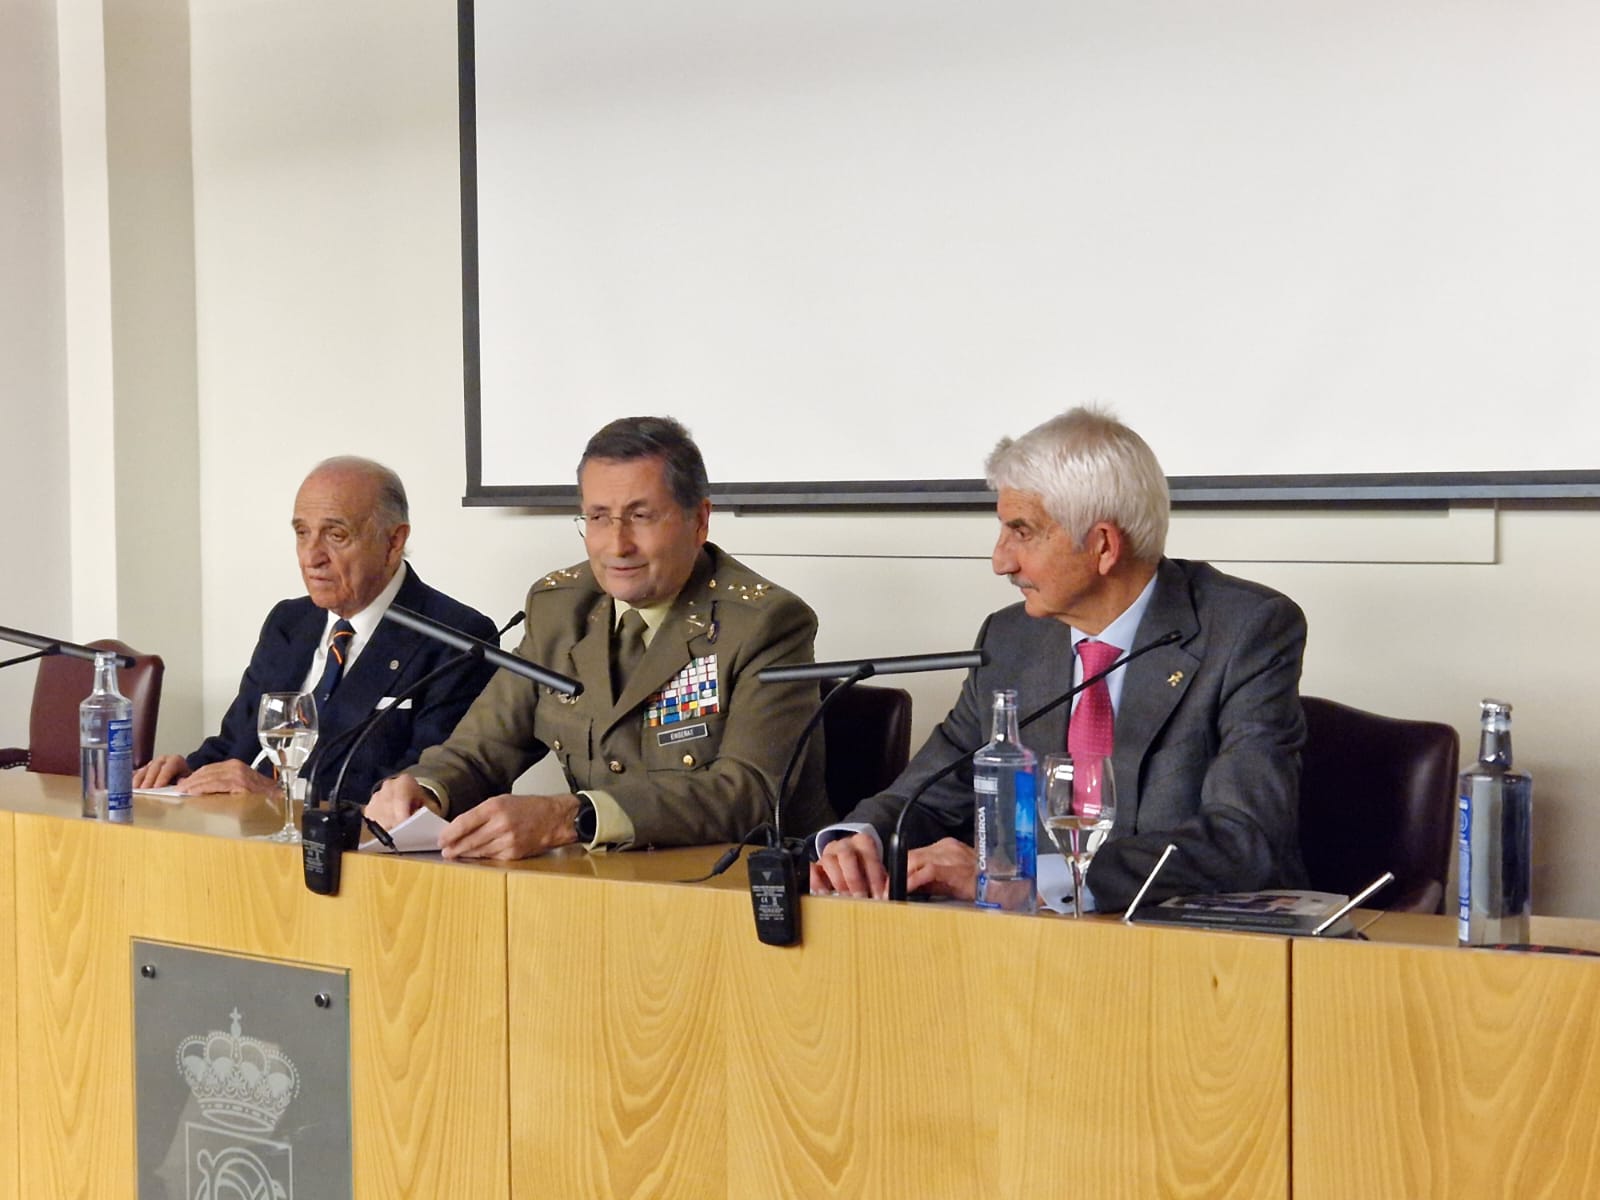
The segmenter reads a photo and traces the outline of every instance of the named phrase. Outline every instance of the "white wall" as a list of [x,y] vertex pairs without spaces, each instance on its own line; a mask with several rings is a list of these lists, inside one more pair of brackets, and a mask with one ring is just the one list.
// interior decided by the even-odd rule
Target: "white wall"
[[[48,0],[11,0],[0,8],[0,146],[0,348],[0,507],[5,531],[0,537],[0,625],[58,633],[70,602],[68,543],[68,471],[62,242],[61,137],[54,5]],[[21,665],[0,673],[0,746],[26,746],[34,667]],[[27,652],[23,647],[0,642],[0,660]]]
[[[329,6],[309,0],[193,0],[191,7],[195,274],[204,721],[188,726],[163,720],[163,748],[186,749],[222,714],[270,601],[299,590],[287,524],[293,492],[306,467],[326,453],[349,449],[386,460],[405,476],[414,504],[413,563],[424,576],[495,616],[509,615],[534,577],[581,554],[568,520],[459,506],[463,483],[454,5],[413,0],[367,0]],[[1479,697],[1498,694],[1517,703],[1517,756],[1537,777],[1537,907],[1544,912],[1600,917],[1600,876],[1588,863],[1600,846],[1600,812],[1587,798],[1597,767],[1592,731],[1600,722],[1587,665],[1600,660],[1600,633],[1590,621],[1600,587],[1597,513],[1528,506],[1500,513],[1471,509],[1429,514],[1181,514],[1174,527],[1173,552],[1217,560],[1289,592],[1307,609],[1311,630],[1304,689],[1388,713],[1451,720],[1470,740]],[[712,536],[812,602],[823,620],[819,656],[922,651],[968,645],[983,614],[1011,597],[986,566],[991,521],[981,517],[735,517],[715,516]],[[912,676],[920,733],[949,701],[955,679]],[[1000,403],[985,407],[972,451],[975,465],[994,436],[1018,429]],[[1444,414],[1449,397],[1422,396],[1416,402]]]

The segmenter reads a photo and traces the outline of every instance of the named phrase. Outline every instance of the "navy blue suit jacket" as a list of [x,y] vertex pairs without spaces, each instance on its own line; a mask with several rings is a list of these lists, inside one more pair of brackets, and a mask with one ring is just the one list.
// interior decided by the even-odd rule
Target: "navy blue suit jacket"
[[[277,603],[266,618],[254,651],[220,729],[186,759],[191,768],[230,759],[252,762],[261,749],[256,724],[257,705],[262,692],[299,691],[326,630],[327,612],[305,596]],[[384,697],[394,698],[458,652],[387,619],[380,624],[326,705],[319,705],[319,744],[302,777],[317,771],[323,747],[332,747],[327,775],[317,775],[320,794],[325,794],[351,741],[340,736],[374,711]],[[480,664],[464,664],[428,686],[404,708],[383,718],[363,743],[345,776],[343,798],[364,802],[379,780],[413,763],[427,747],[444,741],[495,670]],[[407,574],[394,603],[480,639],[497,644],[495,625],[487,616],[424,584],[408,565]]]

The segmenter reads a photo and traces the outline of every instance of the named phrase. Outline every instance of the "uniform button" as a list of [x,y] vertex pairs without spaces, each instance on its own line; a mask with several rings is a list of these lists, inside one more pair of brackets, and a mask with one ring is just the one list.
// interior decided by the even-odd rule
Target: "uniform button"
[[559,738],[552,741],[551,747],[554,751],[559,752],[562,750],[562,743]]
[[625,770],[623,763],[618,760],[613,759],[608,762],[608,768],[611,773],[616,774],[622,774]]
[[689,767],[695,766],[696,762],[695,756],[691,754],[685,754],[682,758],[682,762],[684,766]]

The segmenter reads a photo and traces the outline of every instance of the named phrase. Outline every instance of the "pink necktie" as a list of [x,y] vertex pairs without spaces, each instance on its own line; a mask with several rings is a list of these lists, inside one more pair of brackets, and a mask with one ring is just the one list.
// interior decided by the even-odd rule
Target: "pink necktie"
[[[1070,720],[1067,750],[1074,758],[1105,757],[1112,755],[1114,735],[1114,717],[1107,681],[1100,680],[1089,687],[1080,698]],[[1086,639],[1078,644],[1077,650],[1082,663],[1082,677],[1086,679],[1109,667],[1121,654],[1120,649],[1107,643]]]

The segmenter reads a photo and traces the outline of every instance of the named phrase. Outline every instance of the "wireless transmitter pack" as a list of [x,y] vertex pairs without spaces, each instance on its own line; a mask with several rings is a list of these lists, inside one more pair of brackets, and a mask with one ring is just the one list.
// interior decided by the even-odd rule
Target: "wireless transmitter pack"
[[351,805],[339,805],[331,808],[307,808],[303,814],[302,850],[305,885],[312,892],[329,896],[338,894],[344,850],[355,850],[359,842],[362,809]]
[[796,944],[800,939],[800,909],[801,879],[805,866],[805,858],[801,843],[789,842],[751,852],[748,863],[751,897],[759,940],[769,945],[784,946]]

